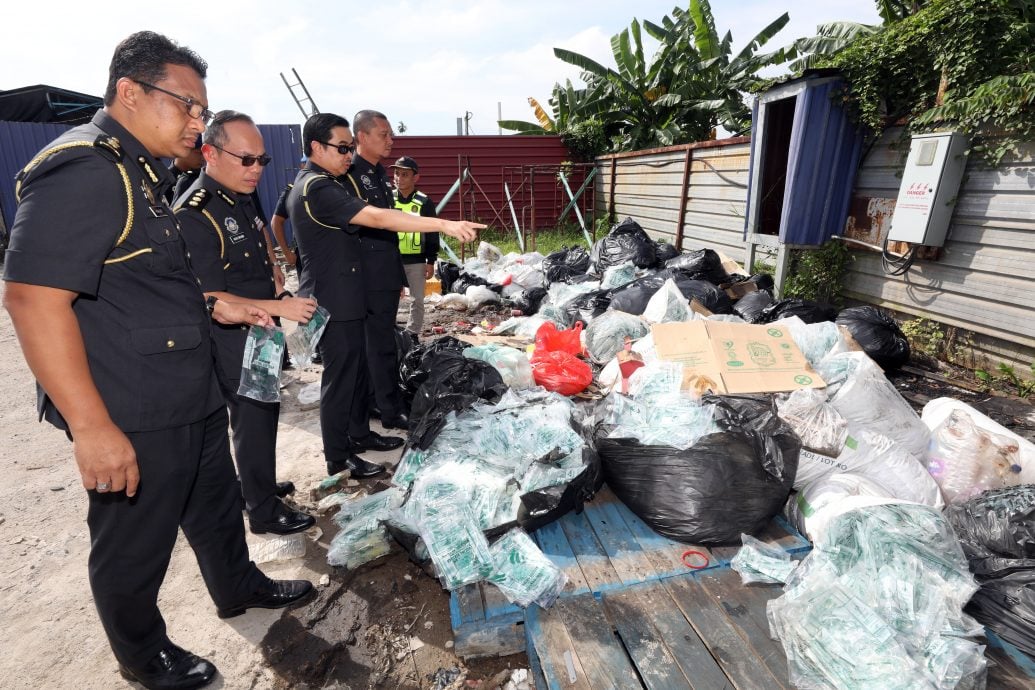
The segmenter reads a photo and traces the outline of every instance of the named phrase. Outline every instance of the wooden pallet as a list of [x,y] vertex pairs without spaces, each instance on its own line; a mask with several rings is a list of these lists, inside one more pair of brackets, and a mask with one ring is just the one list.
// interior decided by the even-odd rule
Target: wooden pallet
[[[623,504],[608,488],[604,487],[580,514],[571,513],[531,534],[539,546],[565,573],[568,581],[562,597],[574,597],[584,594],[594,595],[647,582],[655,582],[693,572],[682,560],[688,549],[702,554],[687,556],[687,562],[704,570],[727,566],[739,546],[715,547],[693,546],[676,542],[657,534]],[[524,611],[509,603],[493,584],[477,583],[452,592],[450,606],[456,653],[465,658],[513,654],[527,649]],[[811,546],[784,519],[776,518],[758,537],[793,554],[806,553]]]

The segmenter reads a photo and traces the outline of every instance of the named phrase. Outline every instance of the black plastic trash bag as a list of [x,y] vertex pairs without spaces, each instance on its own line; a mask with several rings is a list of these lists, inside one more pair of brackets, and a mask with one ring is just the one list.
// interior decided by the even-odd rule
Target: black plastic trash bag
[[749,280],[757,285],[758,290],[765,290],[771,292],[774,290],[775,284],[772,276],[764,273],[751,275]]
[[435,272],[439,279],[441,284],[441,294],[447,294],[451,292],[453,284],[460,275],[461,271],[461,267],[449,261],[437,260]]
[[523,316],[529,316],[537,313],[543,300],[547,294],[547,289],[539,287],[526,289],[514,296],[512,301],[513,308],[521,311]]
[[660,267],[664,266],[666,262],[680,255],[680,251],[671,244],[664,240],[657,240],[655,243],[656,265]]
[[749,323],[761,323],[764,310],[773,303],[773,299],[769,292],[762,290],[746,294],[733,304],[733,312]]
[[981,587],[964,609],[997,635],[1030,656],[1035,656],[1035,485],[1028,484],[987,491],[966,503],[946,506],[945,513],[959,539],[971,570]]
[[637,268],[652,268],[657,262],[656,245],[642,228],[632,218],[627,218],[615,226],[609,233],[594,244],[591,255],[594,272],[601,275],[605,269],[631,261]]
[[711,312],[717,314],[727,314],[732,312],[732,302],[724,290],[719,289],[716,285],[709,281],[683,277],[676,277],[675,282],[680,291],[687,300],[695,299]]
[[847,328],[865,352],[885,370],[896,369],[908,363],[910,359],[910,348],[908,340],[895,320],[890,314],[874,306],[858,306],[841,310],[836,319],[836,323]]
[[399,363],[400,381],[400,388],[405,401],[408,407],[421,385],[428,380],[431,372],[429,367],[433,364],[434,358],[442,352],[449,352],[460,354],[471,345],[450,336],[445,336],[424,344],[418,344],[409,350]]
[[[665,446],[646,446],[633,439],[609,439],[598,433],[596,443],[602,462],[606,482],[620,499],[655,531],[674,540],[692,544],[739,543],[741,533],[756,534],[779,512],[789,496],[797,470],[801,442],[791,428],[777,416],[777,411],[771,396],[707,396],[701,402],[716,405],[715,420],[721,431],[704,436],[686,450]],[[603,425],[597,431],[605,433],[611,429]]]
[[596,450],[586,447],[581,451],[586,469],[568,484],[557,485],[521,494],[518,512],[517,526],[529,533],[556,520],[571,511],[581,512],[585,501],[590,500],[603,484],[603,475],[600,460]]
[[548,255],[544,258],[541,269],[549,283],[564,282],[577,275],[585,274],[590,267],[590,256],[586,249],[578,246],[565,247]]
[[604,313],[609,307],[612,300],[610,290],[598,290],[589,293],[585,293],[563,304],[562,309],[569,317],[569,321],[573,326],[576,321],[581,321],[588,326],[592,319]]
[[468,288],[474,286],[483,286],[488,288],[499,294],[502,292],[503,286],[491,283],[485,279],[475,274],[465,272],[461,272],[459,276],[453,283],[451,287],[451,292],[459,294],[465,294]]
[[701,249],[681,254],[666,262],[665,266],[678,271],[699,280],[705,280],[716,285],[722,284],[730,281],[730,276],[722,266],[722,262],[718,254],[713,249]]
[[786,317],[797,316],[808,324],[829,321],[834,321],[837,315],[837,311],[832,305],[796,298],[778,300],[762,310],[762,319],[757,323],[770,323]]
[[637,315],[642,314],[651,297],[663,286],[666,280],[677,277],[676,271],[666,269],[648,274],[621,286],[611,291],[611,308],[620,311]]
[[493,403],[497,402],[507,389],[498,370],[487,362],[467,358],[457,352],[443,350],[423,358],[422,363],[428,373],[428,377],[416,392],[411,407],[407,445],[426,450],[444,426],[448,414],[465,409],[480,399]]

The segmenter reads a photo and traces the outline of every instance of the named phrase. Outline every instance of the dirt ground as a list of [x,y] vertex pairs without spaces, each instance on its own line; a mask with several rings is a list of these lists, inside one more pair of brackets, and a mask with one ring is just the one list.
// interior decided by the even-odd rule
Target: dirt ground
[[[306,578],[318,584],[318,597],[298,609],[283,611],[254,610],[226,622],[217,618],[188,544],[180,537],[159,599],[171,640],[210,660],[221,670],[213,688],[483,688],[496,687],[491,679],[509,677],[508,669],[528,668],[526,655],[463,662],[453,654],[448,591],[408,560],[401,547],[385,558],[351,572],[327,565],[326,550],[336,528],[326,514],[308,534],[306,557],[260,565],[273,578]],[[85,522],[87,503],[71,453],[71,446],[62,433],[36,421],[34,386],[6,311],[0,310],[0,380],[5,394],[0,398],[0,424],[4,441],[0,449],[0,591],[0,685],[5,688],[71,688],[90,689],[136,687],[119,676],[95,610],[87,579],[89,537]],[[278,448],[278,476],[296,483],[295,502],[311,510],[310,492],[325,475],[317,409],[298,403],[298,391],[319,378],[318,368],[286,371]],[[395,464],[401,451],[365,454],[370,460]],[[253,555],[271,537],[248,536]],[[351,493],[371,486],[370,479],[347,488]]]

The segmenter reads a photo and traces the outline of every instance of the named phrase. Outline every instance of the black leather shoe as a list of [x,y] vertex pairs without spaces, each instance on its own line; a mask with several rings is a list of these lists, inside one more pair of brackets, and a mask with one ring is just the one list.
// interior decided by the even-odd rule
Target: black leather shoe
[[294,510],[278,500],[271,520],[256,520],[249,516],[249,522],[252,533],[257,534],[271,533],[281,535],[287,535],[307,530],[314,525],[316,521],[314,517],[300,511]]
[[373,477],[381,474],[386,471],[383,466],[378,464],[369,462],[353,454],[345,460],[335,460],[327,462],[327,467],[328,475],[333,475],[348,469],[352,477],[359,479]]
[[381,419],[381,425],[387,429],[400,429],[407,430],[409,422],[407,415],[403,414]]
[[217,672],[216,667],[208,661],[171,644],[153,657],[144,668],[131,668],[119,663],[119,672],[125,679],[139,683],[150,690],[182,690],[201,687],[211,682]]
[[255,593],[249,600],[237,606],[218,610],[218,616],[222,619],[234,617],[245,613],[248,608],[255,608],[274,609],[283,608],[303,600],[309,596],[315,591],[311,582],[304,580],[271,580],[268,587]]
[[354,453],[361,453],[369,450],[380,451],[392,450],[401,447],[404,443],[404,439],[390,436],[385,436],[372,432],[366,436],[358,439],[352,438],[350,444],[350,450]]
[[284,482],[277,482],[275,494],[278,498],[283,498],[295,492],[295,487],[293,483],[289,481]]
[[376,406],[371,406],[369,410],[369,417],[375,419],[379,419],[382,417],[382,413],[380,409]]

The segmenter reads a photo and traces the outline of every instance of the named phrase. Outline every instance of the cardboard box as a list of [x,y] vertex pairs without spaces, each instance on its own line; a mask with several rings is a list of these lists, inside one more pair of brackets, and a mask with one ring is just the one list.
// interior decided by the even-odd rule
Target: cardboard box
[[433,277],[425,281],[425,295],[436,294],[441,294],[441,282],[437,277]]
[[757,325],[707,321],[656,324],[651,328],[656,349],[660,359],[679,362],[684,365],[683,389],[700,393],[710,390],[722,394],[792,391],[797,389],[825,387],[825,383],[811,367],[794,342],[788,329],[777,324]]

